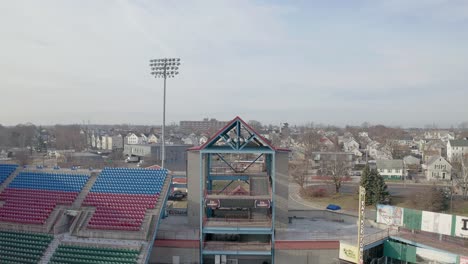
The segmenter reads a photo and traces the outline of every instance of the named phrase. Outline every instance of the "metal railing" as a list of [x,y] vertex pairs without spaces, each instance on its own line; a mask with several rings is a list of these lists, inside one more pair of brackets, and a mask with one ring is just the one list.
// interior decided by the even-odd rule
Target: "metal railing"
[[265,219],[259,219],[237,218],[224,217],[214,218],[204,218],[203,221],[203,225],[207,227],[234,227],[238,228],[247,227],[271,227],[272,223],[271,216],[267,216],[269,217]]
[[[389,228],[384,230],[371,234],[364,235],[364,239],[363,237],[364,243],[366,245],[368,245],[378,241],[383,240],[389,237],[390,236],[398,234],[398,230],[396,229]],[[357,236],[354,236],[350,239],[346,240],[348,242],[357,243]]]
[[206,250],[229,251],[271,251],[271,243],[248,242],[232,242],[222,241],[224,242],[216,241],[205,241],[204,244],[204,249]]
[[238,174],[260,173],[265,173],[266,175],[266,171],[264,169],[257,166],[252,166],[248,168],[248,169],[244,171],[244,167],[233,167],[237,170],[236,171],[231,168],[228,166],[225,166],[221,167],[211,167],[210,169],[210,173],[213,174],[223,175]]
[[205,190],[205,196],[210,195],[215,195],[234,196],[267,196],[271,198],[271,190],[269,187],[268,193],[257,193],[249,191],[241,192],[235,192],[234,194],[232,190]]

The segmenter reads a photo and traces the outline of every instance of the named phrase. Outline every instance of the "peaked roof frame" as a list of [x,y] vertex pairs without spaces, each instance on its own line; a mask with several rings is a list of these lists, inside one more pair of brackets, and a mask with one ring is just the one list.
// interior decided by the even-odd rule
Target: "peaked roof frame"
[[248,149],[252,151],[258,148],[258,152],[262,152],[291,151],[288,149],[276,148],[242,119],[238,116],[237,116],[221,129],[204,144],[198,147],[191,148],[190,150],[208,151],[208,152],[222,149],[226,151],[239,152]]

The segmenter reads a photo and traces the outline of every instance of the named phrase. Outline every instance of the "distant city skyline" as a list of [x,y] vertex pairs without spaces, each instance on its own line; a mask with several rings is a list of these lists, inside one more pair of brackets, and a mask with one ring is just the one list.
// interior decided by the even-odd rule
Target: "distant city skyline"
[[120,124],[125,123],[149,125],[162,123],[162,81],[150,76],[149,59],[179,56],[182,60],[181,74],[177,78],[168,80],[167,109],[167,123],[211,117],[228,121],[236,116],[269,124],[287,123],[302,125],[310,122],[334,125],[359,125],[364,122],[389,126],[420,127],[433,124],[447,128],[468,121],[468,33],[468,1],[414,0],[344,2],[340,1],[186,1],[182,2],[160,1],[20,1],[0,2],[0,28],[2,35],[0,46],[0,125],[11,125],[30,122],[37,125],[78,124],[88,120],[98,124]]

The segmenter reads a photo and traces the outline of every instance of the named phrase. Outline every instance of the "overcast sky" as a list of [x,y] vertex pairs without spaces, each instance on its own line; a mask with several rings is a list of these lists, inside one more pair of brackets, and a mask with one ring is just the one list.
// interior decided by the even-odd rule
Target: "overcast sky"
[[151,78],[148,62],[151,58],[180,57],[182,61],[179,77],[168,80],[167,107],[167,121],[174,122],[212,117],[228,121],[237,115],[247,120],[255,119],[267,123],[287,122],[301,124],[310,122],[341,125],[360,124],[365,121],[390,125],[421,126],[434,123],[440,126],[448,126],[468,120],[468,0],[325,1],[222,1],[218,0],[208,1],[36,1],[0,0],[0,124],[9,125],[28,122],[39,124],[74,123],[105,123],[160,124],[162,120],[162,80]]

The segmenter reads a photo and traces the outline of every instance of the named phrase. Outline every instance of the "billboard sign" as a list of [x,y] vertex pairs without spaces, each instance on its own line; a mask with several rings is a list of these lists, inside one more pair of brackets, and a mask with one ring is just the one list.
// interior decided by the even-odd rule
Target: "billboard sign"
[[464,238],[468,238],[468,217],[460,216],[456,216],[455,232],[455,236],[463,237]]
[[358,249],[356,246],[350,245],[343,243],[340,242],[340,245],[339,258],[346,261],[354,263],[357,263],[358,259]]
[[422,232],[423,231],[442,234],[447,235],[451,235],[451,230],[452,216],[447,214],[436,213],[432,212],[424,211],[422,213],[421,228]]
[[468,264],[468,257],[466,256],[460,256],[459,263],[460,264]]
[[364,244],[363,240],[364,236],[365,218],[365,205],[366,189],[360,185],[359,190],[359,206],[358,227],[358,245],[359,249],[358,256],[358,262],[359,264],[363,264],[364,263],[363,259],[364,251]]
[[209,199],[207,200],[206,201],[206,206],[211,208],[214,209],[219,208],[220,206],[220,200],[218,199]]
[[390,206],[388,205],[380,205],[380,203],[377,207],[377,222],[392,226],[402,226],[403,224],[403,215],[404,211],[403,208]]
[[270,200],[255,200],[255,208],[270,208],[271,204]]

